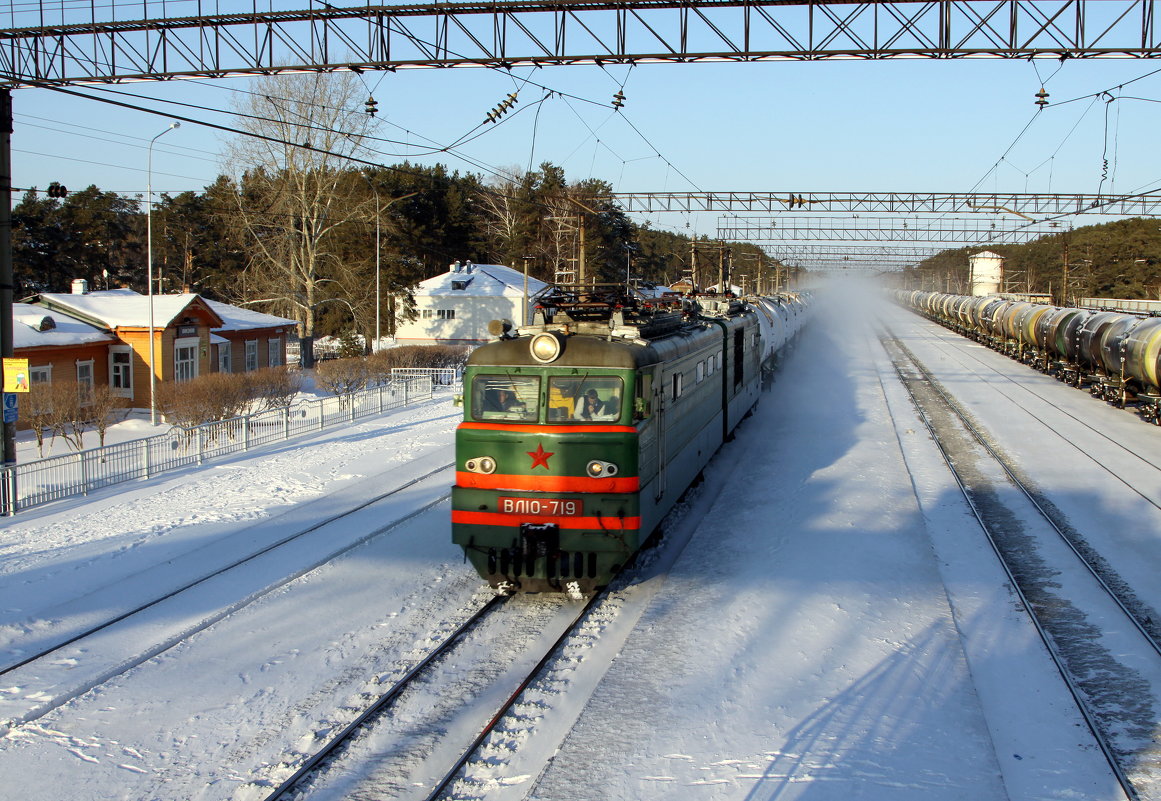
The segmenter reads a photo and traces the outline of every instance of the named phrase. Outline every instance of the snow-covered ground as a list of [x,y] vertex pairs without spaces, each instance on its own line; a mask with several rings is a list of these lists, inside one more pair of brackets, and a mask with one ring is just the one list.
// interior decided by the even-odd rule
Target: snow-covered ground
[[[490,764],[491,780],[457,785],[457,798],[610,799],[1118,799],[1122,796],[875,336],[883,320],[957,397],[1149,605],[1161,609],[1157,472],[1140,462],[1161,452],[1161,431],[950,333],[857,289],[835,287],[820,298],[815,318],[776,383],[668,525],[665,544],[645,562],[638,582],[619,592],[572,671],[536,698],[536,711]],[[233,460],[119,487],[7,519],[0,534],[0,666],[16,663],[24,653],[206,575],[238,554],[255,553],[295,531],[318,524],[313,532],[158,606],[147,616],[0,677],[0,768],[6,796],[21,799],[257,799],[329,730],[348,720],[363,693],[394,676],[431,640],[479,606],[488,594],[451,544],[446,496],[457,408],[445,398]],[[319,789],[319,798],[422,797],[432,708],[407,709],[389,754],[406,763],[389,768],[364,745],[365,776],[390,775],[378,790],[359,789],[358,762]],[[465,687],[472,659],[487,661],[496,638],[535,639],[535,631],[503,631],[462,657]],[[566,610],[570,600],[522,599],[521,604]],[[336,513],[370,501],[354,518],[326,524]],[[1071,415],[1098,423],[1102,436],[1089,433]],[[1027,408],[1059,434],[1019,410]]]

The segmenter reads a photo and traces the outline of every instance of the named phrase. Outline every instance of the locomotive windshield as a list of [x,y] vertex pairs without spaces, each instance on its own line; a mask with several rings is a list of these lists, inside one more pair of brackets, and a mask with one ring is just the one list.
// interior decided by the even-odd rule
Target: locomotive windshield
[[472,382],[472,417],[476,420],[504,420],[526,422],[536,422],[539,415],[538,401],[539,397],[540,381],[538,376],[486,375],[477,375]]
[[571,422],[614,421],[620,417],[624,385],[622,378],[615,376],[589,376],[554,376],[549,378],[548,422]]

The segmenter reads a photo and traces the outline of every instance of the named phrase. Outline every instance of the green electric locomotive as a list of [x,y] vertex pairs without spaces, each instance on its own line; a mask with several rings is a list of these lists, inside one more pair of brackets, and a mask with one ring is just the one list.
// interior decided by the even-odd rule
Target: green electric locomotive
[[622,569],[756,401],[760,392],[762,351],[757,316],[748,306],[733,299],[634,299],[620,287],[555,287],[539,303],[533,324],[473,351],[464,374],[464,418],[456,433],[456,482],[452,497],[452,536],[481,575],[502,592],[568,591],[586,593],[605,585]]

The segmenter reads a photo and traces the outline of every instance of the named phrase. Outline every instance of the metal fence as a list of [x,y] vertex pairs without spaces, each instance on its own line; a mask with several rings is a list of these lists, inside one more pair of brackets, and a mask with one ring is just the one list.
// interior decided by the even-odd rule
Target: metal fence
[[394,378],[386,384],[355,393],[300,402],[287,407],[186,428],[176,427],[164,434],[6,467],[0,470],[0,514],[7,515],[56,500],[88,493],[99,488],[188,466],[300,435],[316,432],[433,397],[433,379],[429,374]]
[[392,380],[407,379],[428,376],[435,386],[447,386],[457,390],[462,387],[463,368],[392,368],[391,373]]

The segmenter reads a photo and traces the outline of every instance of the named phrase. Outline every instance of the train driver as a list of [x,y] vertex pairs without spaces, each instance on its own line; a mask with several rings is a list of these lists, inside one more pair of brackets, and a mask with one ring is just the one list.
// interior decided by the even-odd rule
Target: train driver
[[524,408],[524,404],[518,400],[514,392],[509,389],[502,388],[493,390],[489,393],[486,409],[488,411],[505,412],[511,410],[522,411]]
[[615,419],[619,410],[613,400],[607,402],[601,400],[596,389],[589,388],[578,402],[574,415],[576,420],[608,420]]

